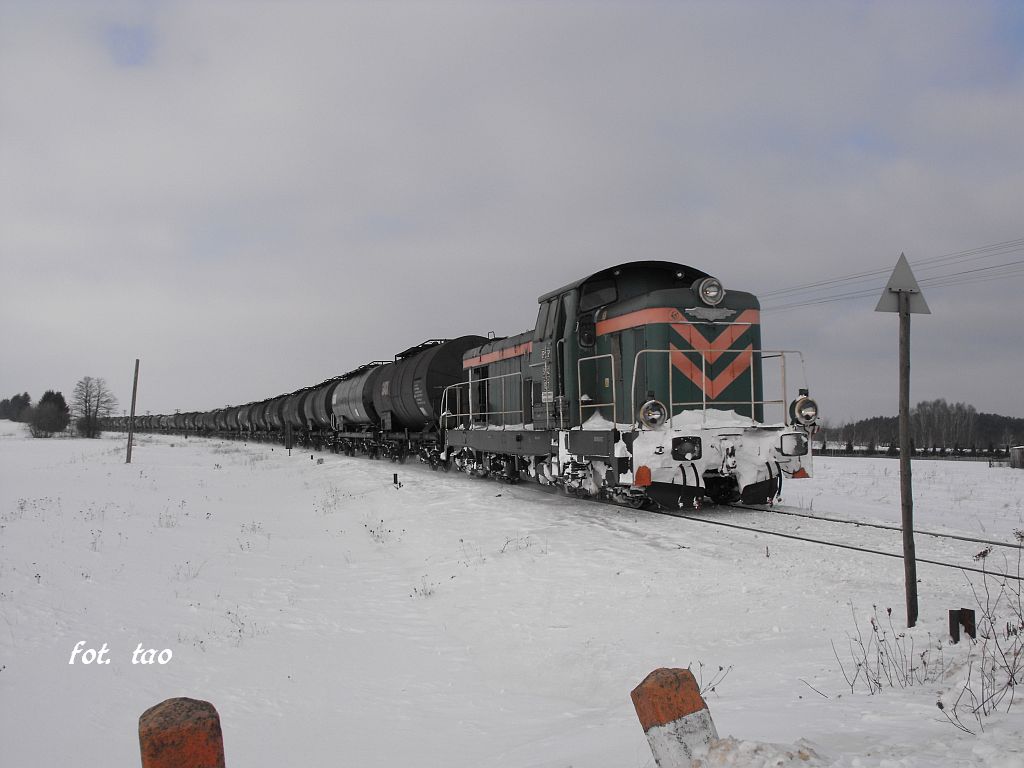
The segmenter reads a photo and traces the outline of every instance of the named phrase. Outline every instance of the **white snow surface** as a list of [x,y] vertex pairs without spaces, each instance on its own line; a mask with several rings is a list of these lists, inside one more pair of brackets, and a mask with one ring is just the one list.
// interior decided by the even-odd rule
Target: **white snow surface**
[[[909,634],[916,652],[940,645],[949,671],[941,680],[872,694],[847,686],[838,662],[852,668],[849,638],[876,607],[888,630],[887,607],[897,632],[905,625],[903,563],[894,559],[685,521],[407,465],[222,441],[141,435],[128,466],[123,435],[94,440],[30,438],[22,426],[0,420],[0,766],[138,765],[138,715],[167,698],[186,696],[211,701],[221,714],[228,766],[615,767],[654,766],[629,693],[655,667],[690,667],[703,682],[730,671],[705,697],[721,739],[700,762],[703,766],[1024,766],[1024,700],[986,719],[973,737],[948,724],[935,703],[955,696],[971,643],[948,644],[947,610],[977,604],[964,572],[919,564],[921,621]],[[1024,525],[1024,472],[976,463],[914,462],[917,527],[1007,540]],[[816,458],[814,479],[786,482],[785,504],[824,514],[898,522],[899,464],[886,459]],[[899,534],[791,519],[790,526],[810,535],[850,536],[865,545],[900,552]],[[919,536],[918,555],[970,563],[978,544],[925,541]],[[108,665],[68,664],[79,640],[91,648],[109,647]],[[174,653],[165,665],[132,665],[136,645]],[[706,509],[706,517],[756,519],[751,513]]]

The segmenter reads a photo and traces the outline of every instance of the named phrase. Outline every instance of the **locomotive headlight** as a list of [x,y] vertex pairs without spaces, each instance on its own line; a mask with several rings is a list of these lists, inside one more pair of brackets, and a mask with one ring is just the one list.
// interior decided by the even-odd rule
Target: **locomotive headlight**
[[805,426],[809,426],[815,422],[818,416],[818,407],[817,403],[805,394],[801,394],[798,398],[791,403],[790,412],[792,423],[797,423]]
[[712,277],[707,277],[696,282],[693,289],[704,303],[710,306],[716,306],[721,303],[725,296],[725,291],[720,281]]
[[794,432],[790,433],[782,433],[780,440],[780,453],[785,456],[803,456],[808,453],[809,445],[807,436],[801,432]]
[[648,428],[655,428],[661,425],[666,421],[668,414],[666,406],[658,400],[652,399],[644,403],[639,410],[638,415],[639,420]]

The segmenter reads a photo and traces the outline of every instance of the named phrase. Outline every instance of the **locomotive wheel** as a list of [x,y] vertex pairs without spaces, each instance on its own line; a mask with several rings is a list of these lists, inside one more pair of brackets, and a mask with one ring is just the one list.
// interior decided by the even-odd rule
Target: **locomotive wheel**
[[719,488],[713,493],[709,493],[710,497],[715,504],[726,505],[733,503],[740,499],[738,492],[730,488]]
[[779,492],[779,482],[777,477],[767,480],[752,484],[746,487],[741,494],[740,498],[743,503],[752,504],[770,504]]
[[706,482],[706,494],[715,504],[724,505],[730,504],[740,499],[740,493],[733,480],[724,478],[708,478]]

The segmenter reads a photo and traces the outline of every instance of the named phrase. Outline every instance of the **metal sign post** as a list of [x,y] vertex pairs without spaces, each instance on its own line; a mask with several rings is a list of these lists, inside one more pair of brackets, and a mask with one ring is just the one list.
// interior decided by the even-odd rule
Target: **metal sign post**
[[918,602],[916,568],[916,556],[913,532],[913,506],[910,446],[910,313],[931,314],[905,256],[902,252],[876,308],[876,312],[895,312],[899,314],[899,418],[900,464],[903,540],[905,568],[907,619],[907,627],[915,627],[918,616]]

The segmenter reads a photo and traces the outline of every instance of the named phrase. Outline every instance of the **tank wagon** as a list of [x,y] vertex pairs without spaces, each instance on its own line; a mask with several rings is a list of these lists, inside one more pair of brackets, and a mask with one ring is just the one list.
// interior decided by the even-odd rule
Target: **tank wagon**
[[803,381],[803,361],[798,352],[763,350],[761,344],[759,303],[753,294],[725,289],[719,280],[696,268],[670,262],[640,261],[613,266],[540,296],[534,327],[512,337],[496,338],[476,335],[429,340],[395,355],[392,360],[371,362],[321,383],[262,401],[203,413],[176,414],[150,425],[152,429],[294,443],[403,461],[412,453],[434,468],[455,469],[512,482],[526,480],[635,507],[650,503],[669,508],[700,505],[703,500],[769,502],[780,492],[784,477],[808,477],[811,469],[810,436],[816,428],[818,409]]

